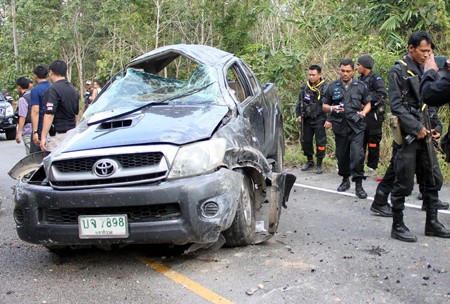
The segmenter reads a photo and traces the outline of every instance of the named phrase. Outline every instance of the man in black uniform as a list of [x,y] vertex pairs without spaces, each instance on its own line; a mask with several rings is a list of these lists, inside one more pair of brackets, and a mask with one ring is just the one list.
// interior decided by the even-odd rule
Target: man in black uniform
[[[388,167],[382,180],[377,187],[373,202],[370,208],[371,211],[380,216],[388,217],[392,217],[392,211],[391,207],[388,203],[388,197],[393,188],[395,179],[394,162],[399,146],[394,140],[393,142],[392,156],[391,158],[389,167]],[[442,124],[437,114],[437,107],[429,107],[429,111],[431,123],[434,127],[432,136],[435,140],[439,138],[442,131]],[[438,199],[436,206],[437,209],[449,209],[449,204]],[[420,192],[423,192],[424,186],[424,177],[420,175],[416,175],[419,186]],[[426,205],[422,204],[422,210],[426,210]]]
[[366,116],[365,121],[367,125],[365,130],[364,139],[364,155],[368,149],[367,160],[367,166],[369,167],[368,174],[374,173],[378,166],[380,155],[380,144],[382,137],[382,124],[384,120],[385,104],[385,99],[387,96],[386,88],[383,80],[379,74],[373,72],[374,60],[370,55],[363,55],[358,58],[357,70],[360,75],[358,79],[359,80],[365,83],[369,91],[369,95],[371,96],[371,110]]
[[[42,151],[49,150],[53,150],[65,137],[68,131],[76,127],[76,120],[79,110],[79,104],[80,98],[78,93],[66,78],[67,66],[65,62],[61,60],[54,60],[49,66],[49,77],[52,83],[52,85],[44,92],[43,103],[45,112],[42,129],[40,146]],[[55,134],[48,139],[49,132],[53,123]]]
[[364,118],[371,108],[371,99],[367,88],[362,82],[353,79],[354,71],[354,62],[349,59],[343,59],[340,64],[340,78],[329,85],[325,92],[323,99],[323,107],[324,111],[330,113],[327,119],[326,128],[332,127],[336,143],[336,155],[338,162],[338,174],[343,177],[342,182],[337,191],[342,192],[350,189],[350,174],[355,184],[355,192],[358,198],[366,198],[367,194],[361,185],[364,178],[364,151],[363,146],[364,136],[364,132],[366,125]]
[[307,162],[302,166],[301,170],[304,171],[308,170],[315,165],[313,158],[314,153],[313,142],[313,137],[315,137],[316,145],[316,157],[317,161],[315,171],[318,175],[322,173],[322,161],[325,156],[327,141],[325,127],[326,116],[322,108],[321,98],[326,87],[325,81],[321,76],[321,67],[317,65],[313,65],[309,67],[308,76],[308,80],[301,88],[296,108],[296,114],[301,125],[301,136],[300,140],[304,154],[307,158]]
[[84,99],[84,111],[86,111],[90,104],[91,100],[90,99],[91,94],[92,96],[93,89],[92,82],[91,80],[87,80],[85,84],[87,88],[83,95]]
[[432,148],[431,161],[427,156],[427,148],[425,138],[432,131],[426,129],[420,118],[423,105],[418,96],[418,83],[423,74],[423,65],[432,52],[432,38],[428,33],[421,31],[412,33],[408,41],[408,54],[398,61],[389,71],[389,96],[392,114],[398,117],[403,136],[403,142],[399,147],[394,162],[395,179],[391,196],[393,219],[391,234],[392,238],[407,242],[417,242],[417,237],[409,231],[403,221],[403,214],[405,198],[411,194],[414,183],[414,174],[424,177],[423,201],[427,207],[426,216],[425,235],[450,238],[450,233],[437,219],[437,212],[436,203],[438,199],[438,192],[441,188],[443,179],[439,166],[433,166],[437,161],[436,152]]
[[[425,62],[424,68],[425,72],[422,80],[420,89],[421,91],[421,96],[425,102],[429,105],[434,106],[441,106],[450,103],[450,75],[449,71],[445,72],[441,79],[438,74],[439,69],[435,61],[433,53],[431,54],[430,59]],[[450,69],[450,61],[446,61],[447,69]]]

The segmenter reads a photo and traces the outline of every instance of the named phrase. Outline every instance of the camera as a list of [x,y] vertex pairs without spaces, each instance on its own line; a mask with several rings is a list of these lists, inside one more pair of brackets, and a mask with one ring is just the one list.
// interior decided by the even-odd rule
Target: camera
[[434,57],[437,67],[438,65],[439,70],[438,73],[440,76],[444,76],[448,71],[447,58],[446,56],[436,56]]
[[441,70],[447,70],[447,57],[445,56],[435,56],[434,58],[437,65],[440,71]]

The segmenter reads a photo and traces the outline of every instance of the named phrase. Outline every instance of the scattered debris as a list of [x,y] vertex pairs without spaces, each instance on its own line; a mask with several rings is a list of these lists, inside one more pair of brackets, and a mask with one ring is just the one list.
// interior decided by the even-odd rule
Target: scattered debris
[[262,284],[258,284],[258,286],[257,287],[253,287],[247,290],[246,293],[248,295],[252,295],[257,291],[260,289],[263,289],[264,287],[264,285]]
[[260,288],[256,288],[254,287],[249,289],[246,291],[247,296],[248,295],[252,295]]
[[369,254],[381,256],[382,254],[386,253],[386,249],[385,251],[384,249],[379,247],[380,246],[372,246],[372,248],[370,249],[365,249],[364,251],[368,252]]

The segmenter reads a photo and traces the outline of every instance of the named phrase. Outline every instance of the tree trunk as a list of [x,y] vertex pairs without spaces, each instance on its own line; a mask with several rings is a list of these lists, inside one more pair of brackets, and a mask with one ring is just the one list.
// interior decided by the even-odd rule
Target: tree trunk
[[18,41],[17,29],[16,20],[16,2],[15,0],[11,0],[12,18],[12,26],[13,42],[14,52],[15,70],[18,71],[19,71],[19,60]]

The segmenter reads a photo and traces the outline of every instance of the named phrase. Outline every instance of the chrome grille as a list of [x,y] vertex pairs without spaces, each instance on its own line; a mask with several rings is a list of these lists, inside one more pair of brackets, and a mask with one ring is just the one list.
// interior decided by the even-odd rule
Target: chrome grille
[[[148,153],[127,154],[119,155],[115,155],[109,158],[117,160],[123,168],[134,168],[141,167],[150,166],[158,164],[161,160],[164,155],[160,152],[152,152]],[[59,171],[64,173],[79,172],[90,172],[95,162],[103,158],[105,158],[101,156],[96,157],[92,157],[76,159],[71,159],[59,161],[55,161],[53,164]]]
[[[170,166],[178,151],[179,147],[172,145],[143,145],[139,146],[124,146],[99,149],[74,151],[63,153],[54,157],[49,165],[48,179],[49,183],[53,188],[61,190],[76,189],[82,189],[136,185],[152,184],[160,182],[165,179],[168,174]],[[103,174],[104,166],[108,164],[112,166],[111,171],[107,174]]]
[[78,224],[78,216],[83,215],[103,215],[126,214],[130,223],[137,222],[153,222],[170,220],[174,220],[180,218],[180,207],[178,203],[167,203],[167,204],[139,206],[115,207],[101,208],[75,208],[73,209],[69,208],[53,209],[41,208],[39,211],[40,217],[43,222],[54,224]]

